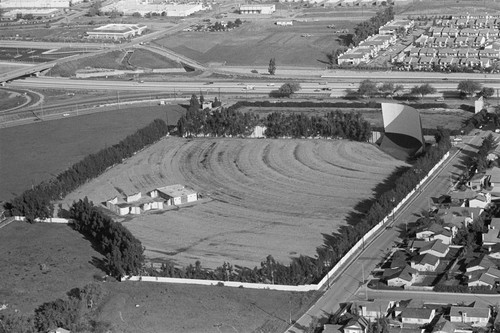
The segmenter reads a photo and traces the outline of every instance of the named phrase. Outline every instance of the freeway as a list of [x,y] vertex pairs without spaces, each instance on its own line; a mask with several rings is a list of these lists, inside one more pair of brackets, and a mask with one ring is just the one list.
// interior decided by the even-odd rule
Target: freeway
[[[473,136],[464,139],[462,146],[454,152],[444,165],[422,186],[422,192],[415,195],[412,200],[396,213],[391,223],[396,227],[389,229],[384,229],[370,244],[366,244],[365,248],[333,282],[322,296],[287,332],[301,332],[310,325],[313,317],[324,319],[337,310],[341,302],[358,299],[365,294],[361,287],[366,281],[368,275],[382,259],[386,257],[390,249],[398,240],[400,234],[405,232],[406,224],[415,214],[428,207],[429,198],[441,195],[449,190],[451,185],[450,176],[459,174],[461,170],[461,158],[475,151],[482,141],[482,136]],[[377,296],[394,297],[398,294],[388,296],[382,292],[374,293],[369,295]],[[411,294],[405,292],[399,295],[404,299],[408,299]]]
[[[165,82],[147,81],[142,82],[109,80],[75,80],[64,78],[38,77],[13,81],[10,85],[16,87],[91,90],[115,90],[171,92],[206,93],[217,93],[221,91],[226,93],[267,94],[271,91],[276,89],[286,81],[243,80],[239,81],[172,81]],[[346,77],[341,79],[335,80],[337,82],[327,82],[320,80],[313,82],[300,82],[301,90],[296,93],[300,94],[322,94],[329,93],[333,97],[345,95],[345,89],[357,89],[357,79],[352,80]],[[457,87],[457,82],[441,81],[432,85],[440,92],[445,91],[456,91]],[[403,83],[404,88],[408,89],[417,84],[421,83],[421,78],[416,78],[409,82]],[[487,85],[495,89],[500,89],[500,81]]]

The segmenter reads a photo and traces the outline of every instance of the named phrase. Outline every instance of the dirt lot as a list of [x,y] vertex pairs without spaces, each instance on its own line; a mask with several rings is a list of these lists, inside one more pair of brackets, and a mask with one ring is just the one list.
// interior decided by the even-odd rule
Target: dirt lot
[[[334,34],[334,29],[328,29],[327,25],[334,23],[337,29],[352,29],[357,22],[346,20],[320,21],[294,22],[294,26],[280,27],[273,23],[281,18],[262,19],[250,18],[241,18],[246,20],[241,27],[229,32],[183,32],[157,40],[156,43],[169,48],[186,56],[203,63],[224,63],[228,65],[253,65],[257,66],[267,65],[272,57],[276,58],[277,68],[281,65],[289,65],[325,67],[319,60],[326,60],[325,53],[329,52],[338,45],[338,35]],[[304,34],[310,34],[307,38]]]
[[0,282],[0,304],[8,304],[8,309],[17,309],[23,312],[30,312],[43,303],[64,297],[69,290],[76,287],[81,287],[93,281],[93,274],[104,275],[102,271],[91,263],[97,259],[102,259],[101,255],[92,249],[90,243],[83,236],[66,225],[60,224],[30,224],[23,222],[14,222],[0,230]]
[[315,299],[315,293],[282,292],[266,290],[256,290],[222,287],[186,286],[170,284],[126,282],[127,283],[112,283],[102,285],[112,294],[100,309],[100,318],[113,323],[117,332],[126,333],[149,332],[195,333],[266,332],[271,333],[284,332],[290,319],[297,320],[300,315]]
[[221,265],[224,261],[252,267],[261,263],[269,253],[279,261],[288,262],[291,257],[299,254],[314,255],[316,247],[322,244],[322,233],[330,233],[343,223],[345,217],[356,203],[371,196],[373,188],[385,178],[394,168],[403,164],[369,144],[345,141],[313,140],[223,139],[202,139],[190,140],[178,138],[168,138],[154,145],[77,190],[65,199],[65,205],[86,195],[97,204],[125,192],[131,194],[141,190],[143,194],[157,187],[178,183],[184,184],[202,193],[205,198],[202,202],[161,213],[153,213],[122,219],[124,223],[144,244],[148,258],[172,259],[182,265],[193,263],[199,259],[205,267],[215,267]]
[[115,144],[128,135],[143,127],[156,118],[166,119],[167,111],[170,124],[176,123],[178,119],[184,110],[181,106],[156,106],[125,109],[76,117],[72,117],[56,120],[8,128],[3,128],[0,132],[0,183],[0,200],[6,200],[20,193],[32,185],[51,178],[87,155],[95,152],[109,145]]

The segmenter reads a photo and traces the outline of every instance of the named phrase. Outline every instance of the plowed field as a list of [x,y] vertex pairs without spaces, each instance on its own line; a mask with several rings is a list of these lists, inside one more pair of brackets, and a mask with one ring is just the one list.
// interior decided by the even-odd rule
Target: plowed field
[[87,195],[95,204],[125,193],[146,192],[160,186],[178,183],[184,184],[202,193],[205,197],[201,202],[160,213],[151,213],[123,219],[124,224],[143,242],[148,258],[168,258],[184,266],[200,259],[204,267],[220,266],[224,261],[253,267],[263,261],[269,253],[282,263],[299,254],[314,255],[316,247],[323,243],[322,233],[330,233],[343,223],[346,216],[358,202],[373,195],[372,189],[403,163],[385,154],[373,145],[340,140],[205,139],[188,140],[179,138],[168,138],[139,153],[124,163],[110,170],[97,179],[85,185],[65,199],[66,204]]

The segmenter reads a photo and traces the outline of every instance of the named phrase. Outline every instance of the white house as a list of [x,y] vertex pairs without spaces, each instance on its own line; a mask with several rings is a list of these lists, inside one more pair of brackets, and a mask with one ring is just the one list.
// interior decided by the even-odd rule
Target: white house
[[399,270],[393,274],[387,277],[386,279],[388,286],[400,287],[403,286],[409,286],[413,284],[416,280],[418,276],[418,271],[417,271],[409,266],[407,266],[401,270]]
[[422,254],[431,254],[437,257],[442,258],[446,256],[448,254],[449,250],[449,245],[445,244],[439,239],[429,242],[420,248],[419,253]]
[[427,324],[431,322],[435,315],[435,309],[430,309],[422,308],[418,309],[412,308],[405,308],[401,313],[401,319],[403,326],[408,325],[422,325]]
[[440,262],[439,258],[431,254],[425,254],[423,255],[419,255],[412,258],[411,263],[411,267],[418,271],[435,271],[437,268]]
[[197,192],[187,188],[184,185],[177,184],[158,188],[150,192],[150,197],[155,198],[160,197],[166,200],[167,205],[178,205],[193,202],[198,200],[198,194]]
[[361,315],[365,318],[373,321],[377,319],[386,317],[389,311],[394,305],[394,301],[384,300],[377,300],[372,302],[367,302],[360,305],[361,311]]
[[450,321],[453,323],[465,323],[470,324],[477,327],[482,327],[486,326],[491,316],[491,312],[490,308],[486,307],[472,307],[452,306],[450,310]]

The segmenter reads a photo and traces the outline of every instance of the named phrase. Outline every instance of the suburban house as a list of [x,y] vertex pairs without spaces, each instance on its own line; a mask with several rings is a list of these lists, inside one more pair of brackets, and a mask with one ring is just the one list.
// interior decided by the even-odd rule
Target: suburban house
[[371,321],[373,321],[379,318],[383,318],[387,316],[389,311],[394,305],[395,301],[383,300],[376,300],[376,301],[360,304],[361,314],[363,317]]
[[[478,191],[487,186],[488,181],[489,183],[489,177],[483,172],[479,172],[481,173],[476,173],[466,184],[467,187],[473,190]],[[465,51],[459,50],[459,57],[464,58],[468,57],[468,52],[465,52],[463,56],[460,53]]]
[[470,307],[456,306],[452,306],[450,310],[450,322],[455,323],[467,323],[477,327],[484,327],[488,322],[491,316],[491,312],[490,308],[485,306],[483,307]]
[[500,283],[500,270],[490,267],[485,271],[476,271],[472,272],[469,276],[468,285],[469,287],[474,286],[485,286],[491,288],[498,286]]
[[482,236],[483,246],[489,247],[500,243],[500,229],[488,229],[487,233],[483,233]]
[[430,323],[435,315],[435,309],[417,308],[405,308],[401,313],[401,319],[403,326],[408,325],[419,325],[419,326]]
[[500,243],[497,243],[489,247],[489,252],[488,256],[495,259],[500,259]]
[[435,325],[431,333],[455,333],[456,327],[454,324],[447,320],[442,316],[439,319]]
[[418,271],[435,271],[440,263],[440,259],[437,257],[431,254],[425,254],[423,255],[418,255],[412,258],[411,261],[411,267]]
[[480,257],[470,261],[466,266],[466,272],[469,273],[480,270],[486,270],[491,267],[495,265],[493,263],[485,254]]
[[439,239],[444,244],[450,245],[458,230],[457,226],[442,226],[436,223],[432,223],[429,227],[422,229],[416,233],[416,238],[427,241],[431,241]]
[[405,266],[402,270],[399,270],[387,277],[386,279],[388,286],[400,287],[403,286],[408,286],[415,282],[417,277],[418,277],[418,271],[417,271],[409,266]]
[[449,226],[453,225],[459,228],[463,226],[467,226],[472,223],[475,218],[479,217],[483,210],[482,208],[460,207],[451,207],[448,209],[439,209],[440,216],[443,220],[445,225]]
[[360,316],[358,317],[354,317],[347,322],[348,323],[344,325],[343,330],[344,333],[367,333],[369,323],[367,319]]
[[446,256],[448,254],[449,250],[449,245],[445,244],[439,239],[429,242],[420,248],[419,253],[422,254],[431,254],[435,256],[436,257],[442,258]]

